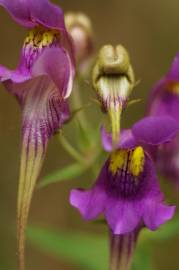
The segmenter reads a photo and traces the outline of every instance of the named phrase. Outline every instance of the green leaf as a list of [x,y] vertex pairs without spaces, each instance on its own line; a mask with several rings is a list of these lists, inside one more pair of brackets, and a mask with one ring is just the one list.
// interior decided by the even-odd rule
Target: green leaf
[[[93,234],[87,234],[76,232],[56,232],[45,229],[34,227],[30,227],[27,231],[27,237],[30,242],[35,246],[45,252],[47,252],[60,259],[65,259],[77,265],[80,269],[93,270],[108,270],[108,245],[107,236],[101,237],[97,235]],[[140,242],[139,243],[135,252],[133,261],[132,270],[154,270],[152,258],[151,244],[149,247],[146,243]]]
[[38,186],[39,188],[44,187],[52,183],[55,183],[67,180],[70,180],[80,176],[84,171],[85,173],[86,167],[81,164],[77,163],[73,163],[75,164],[72,164],[51,174],[45,177],[41,180],[39,185]]
[[[108,250],[107,237],[102,237],[92,234],[87,234],[76,232],[55,232],[40,228],[32,227],[27,230],[27,237],[30,242],[43,251],[50,253],[57,258],[64,259],[68,260],[77,265],[80,269],[93,270],[108,270]],[[151,232],[144,229],[140,236],[134,256],[133,261],[132,270],[154,270],[154,267],[152,257],[152,241],[161,240],[166,240],[171,237],[179,233],[179,217],[177,217],[173,219],[173,221],[169,222],[161,227],[160,229],[155,232]]]
[[152,259],[152,252],[151,247],[150,245],[138,243],[137,248],[134,254],[133,262],[132,266],[132,270],[154,270],[153,260]]
[[108,264],[108,247],[106,238],[95,235],[81,233],[75,232],[55,232],[44,229],[34,227],[30,227],[27,231],[27,239],[31,242],[37,247],[46,252],[50,253],[54,256],[58,258],[63,258],[77,265],[80,269],[93,270],[107,270]]

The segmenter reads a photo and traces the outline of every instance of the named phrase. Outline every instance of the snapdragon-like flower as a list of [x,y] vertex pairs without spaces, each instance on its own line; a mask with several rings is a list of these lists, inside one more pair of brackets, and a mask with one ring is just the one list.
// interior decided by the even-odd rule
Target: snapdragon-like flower
[[[179,129],[177,124],[171,117],[148,117],[136,123],[131,130],[123,130],[121,134],[121,139],[117,149],[111,153],[108,159],[105,163],[100,173],[96,182],[89,191],[79,189],[71,191],[70,200],[71,205],[78,209],[85,220],[90,220],[95,219],[101,214],[103,214],[112,233],[112,248],[117,245],[119,249],[118,252],[119,258],[116,260],[112,255],[111,269],[129,269],[130,265],[130,255],[134,247],[136,238],[139,231],[144,225],[151,230],[156,230],[162,224],[173,217],[175,206],[166,206],[163,201],[164,197],[160,190],[154,165],[152,160],[147,150],[148,146],[156,147],[159,145],[169,141],[175,136]],[[112,151],[112,137],[103,130],[102,137],[104,148],[108,151]],[[119,267],[120,264],[126,264],[122,267]],[[122,255],[125,251],[125,256]]]
[[[179,105],[179,52],[175,58],[168,73],[158,82],[156,84],[152,90],[149,101],[147,114],[153,116],[168,115],[172,117],[179,123],[179,109],[178,111]],[[175,136],[177,137],[169,143],[165,145],[160,146],[157,151],[153,151],[153,155],[155,159],[159,169],[162,174],[170,179],[178,186],[179,184],[179,136]]]
[[97,58],[96,63],[93,69],[93,85],[95,89],[103,110],[109,114],[110,119],[112,127],[113,145],[117,144],[119,140],[120,126],[120,121],[121,113],[124,108],[131,93],[135,84],[134,72],[131,65],[129,56],[127,50],[121,45],[114,47],[111,45],[105,45],[100,50]]
[[24,235],[33,191],[41,168],[49,138],[58,130],[69,117],[69,112],[68,105],[66,100],[71,93],[74,74],[74,58],[73,45],[70,37],[65,27],[63,13],[61,9],[47,0],[0,0],[0,5],[5,8],[16,22],[30,30],[25,40],[21,51],[19,63],[15,70],[10,70],[6,67],[0,66],[0,79],[9,92],[16,97],[22,109],[22,148],[18,198],[18,211],[17,209],[18,235],[19,269],[24,270]]

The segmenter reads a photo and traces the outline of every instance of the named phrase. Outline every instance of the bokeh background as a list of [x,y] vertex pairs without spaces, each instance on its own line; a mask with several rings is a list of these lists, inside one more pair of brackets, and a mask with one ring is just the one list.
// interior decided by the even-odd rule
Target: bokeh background
[[[128,126],[144,114],[148,93],[154,82],[160,78],[168,69],[171,62],[179,47],[179,4],[178,0],[168,1],[170,0],[153,0],[149,1],[137,0],[133,1],[127,0],[97,0],[86,1],[82,0],[67,0],[63,1],[57,0],[54,2],[60,5],[66,11],[81,11],[87,13],[92,21],[94,30],[96,49],[102,45],[108,43],[114,44],[121,43],[129,50],[137,79],[141,82],[136,88],[134,94],[135,98],[143,98],[142,102],[131,107],[127,111],[124,116],[124,125]],[[16,199],[18,180],[19,159],[20,153],[20,111],[15,99],[11,96],[0,85],[0,207],[0,270],[17,270],[16,238],[15,234],[16,208]],[[68,199],[69,192],[72,187],[81,186],[88,186],[91,180],[87,174],[81,179],[68,181],[64,183],[55,184],[47,187],[36,192],[33,201],[29,221],[30,224],[37,224],[59,230],[68,229],[72,231],[78,230],[85,232],[97,232],[103,235],[103,228],[84,223],[77,212],[69,206]],[[12,68],[16,66],[17,61],[22,42],[26,34],[26,30],[15,24],[5,11],[0,8],[0,63],[4,64]],[[47,270],[51,269],[56,270],[60,269],[69,270],[73,270],[78,269],[69,262],[62,259],[58,260],[49,255],[43,253],[28,244],[27,251],[27,262],[29,270]],[[175,237],[164,244],[154,246],[156,270],[179,269],[179,260],[178,256],[179,238]],[[70,162],[68,155],[64,152],[56,138],[53,138],[50,143],[46,160],[40,177],[48,174]],[[179,194],[171,189],[168,193],[170,202],[179,204]],[[84,90],[87,96],[94,95],[90,86],[84,84]],[[96,121],[100,121],[101,113],[97,107],[94,111]],[[90,108],[87,113],[92,125],[94,117],[91,117]]]

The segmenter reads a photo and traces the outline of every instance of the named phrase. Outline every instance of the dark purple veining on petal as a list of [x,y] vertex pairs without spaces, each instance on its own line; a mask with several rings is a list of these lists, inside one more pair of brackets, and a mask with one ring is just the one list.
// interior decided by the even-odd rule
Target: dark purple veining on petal
[[51,48],[60,47],[60,32],[56,30],[53,30],[45,28],[41,26],[38,26],[30,31],[24,42],[22,49],[21,55],[21,59],[19,65],[19,69],[23,71],[25,69],[27,69],[27,71],[31,72],[33,65],[41,53],[47,48]]
[[65,27],[63,13],[61,9],[47,0],[0,0],[0,5],[6,9],[16,22],[28,28],[32,29],[24,44],[21,52],[19,64],[15,70],[11,70],[3,66],[0,66],[0,80],[8,91],[16,97],[22,109],[22,144],[20,174],[19,183],[18,202],[17,219],[19,267],[19,270],[25,270],[24,252],[25,230],[32,197],[36,182],[42,166],[49,138],[56,132],[69,117],[68,105],[66,101],[72,90],[75,65],[73,43]]
[[23,114],[23,122],[22,127],[24,133],[27,129],[31,129],[35,137],[35,133],[37,141],[39,137],[43,138],[43,145],[48,138],[54,134],[55,130],[56,131],[60,128],[64,121],[64,115],[67,121],[68,108],[66,103],[60,99],[59,94],[58,96],[58,91],[54,83],[46,76],[42,76],[41,79],[39,78],[29,81],[29,83],[24,83],[24,89],[21,84],[22,89],[26,93],[22,102]]
[[143,170],[138,177],[131,174],[129,171],[130,161],[130,157],[132,150],[127,152],[127,162],[123,168],[117,170],[117,172],[113,175],[109,168],[110,167],[109,163],[111,162],[108,159],[107,166],[107,176],[108,180],[106,183],[106,192],[111,196],[120,197],[129,199],[136,199],[139,197],[137,196],[142,196],[144,191],[145,191],[145,185],[147,180],[146,169],[146,163],[144,166]]
[[25,84],[20,84],[20,90],[24,92],[23,99],[21,96],[22,116],[22,145],[21,166],[21,170],[19,183],[18,204],[18,244],[20,270],[24,270],[24,249],[25,229],[27,222],[28,214],[34,188],[42,166],[49,139],[62,125],[68,118],[68,108],[66,102],[62,101],[58,93],[58,90],[55,84],[46,76],[41,76],[24,83]]
[[[133,177],[129,176],[126,176],[116,173],[116,175],[109,173],[109,160],[105,163],[97,180],[93,187],[89,191],[79,190],[72,190],[70,197],[70,203],[79,210],[81,214],[87,221],[96,218],[99,214],[103,213],[107,222],[113,233],[119,235],[129,233],[136,229],[142,224],[152,230],[156,229],[163,223],[172,218],[175,210],[175,206],[165,206],[163,199],[163,195],[160,190],[155,171],[154,164],[147,154],[145,154],[145,161],[143,169],[138,177],[138,181],[136,187],[133,181]],[[127,186],[126,183],[126,178],[127,180]]]
[[110,268],[108,269],[113,270],[117,270],[121,269],[128,270],[131,268],[132,258],[135,248],[139,232],[139,229],[136,229],[134,232],[126,234],[127,235],[114,235],[111,231],[110,234]]
[[[50,62],[50,55],[48,59],[42,61],[40,75],[49,75],[56,84],[60,91],[63,92],[63,97],[68,97],[71,93],[75,70],[75,59],[73,42],[64,25],[64,18],[62,10],[47,0],[40,0],[36,1],[30,0],[26,1],[14,0],[0,0],[0,5],[6,8],[13,17],[14,19],[28,27],[29,23],[31,29],[25,41],[21,51],[19,63],[15,70],[11,70],[3,66],[0,66],[0,82],[6,82],[9,80],[16,84],[17,83],[22,83],[30,79],[39,75],[36,67],[36,71],[34,74],[34,67],[37,63],[40,57],[46,49],[50,49],[59,48],[59,51],[60,56],[56,55],[56,58],[62,58],[62,64],[56,64],[55,62],[54,68],[50,68],[50,74],[48,74],[48,70],[49,64],[45,63],[46,60]],[[68,82],[65,81],[66,85],[66,89],[60,90],[62,77],[59,76],[62,66],[67,70],[65,78],[68,77]],[[65,64],[64,59],[60,50],[63,51],[66,56],[66,62],[68,62],[68,66]],[[45,65],[45,67],[42,74],[42,65]]]

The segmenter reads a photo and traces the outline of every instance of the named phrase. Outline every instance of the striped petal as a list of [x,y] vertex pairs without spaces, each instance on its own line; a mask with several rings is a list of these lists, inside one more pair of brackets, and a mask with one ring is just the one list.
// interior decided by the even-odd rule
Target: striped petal
[[18,226],[17,230],[18,236],[19,258],[19,270],[24,270],[24,251],[25,229],[27,222],[30,205],[37,178],[38,178],[41,169],[45,154],[49,138],[54,134],[69,117],[68,105],[63,101],[59,95],[58,89],[54,83],[46,76],[41,76],[19,85],[18,86],[18,91],[22,91],[24,93],[22,103],[22,147],[21,160],[20,173],[18,197],[18,205],[17,218]]
[[6,68],[0,65],[0,81],[3,82],[7,90],[17,97],[20,102],[24,97],[24,89],[22,89],[21,84],[25,83],[31,79],[44,75],[48,76],[56,85],[58,89],[58,93],[62,99],[67,97],[71,94],[73,83],[75,70],[71,60],[70,56],[67,51],[61,48],[46,48],[44,51],[35,62],[32,69],[31,74],[20,73],[18,69],[13,71]]

